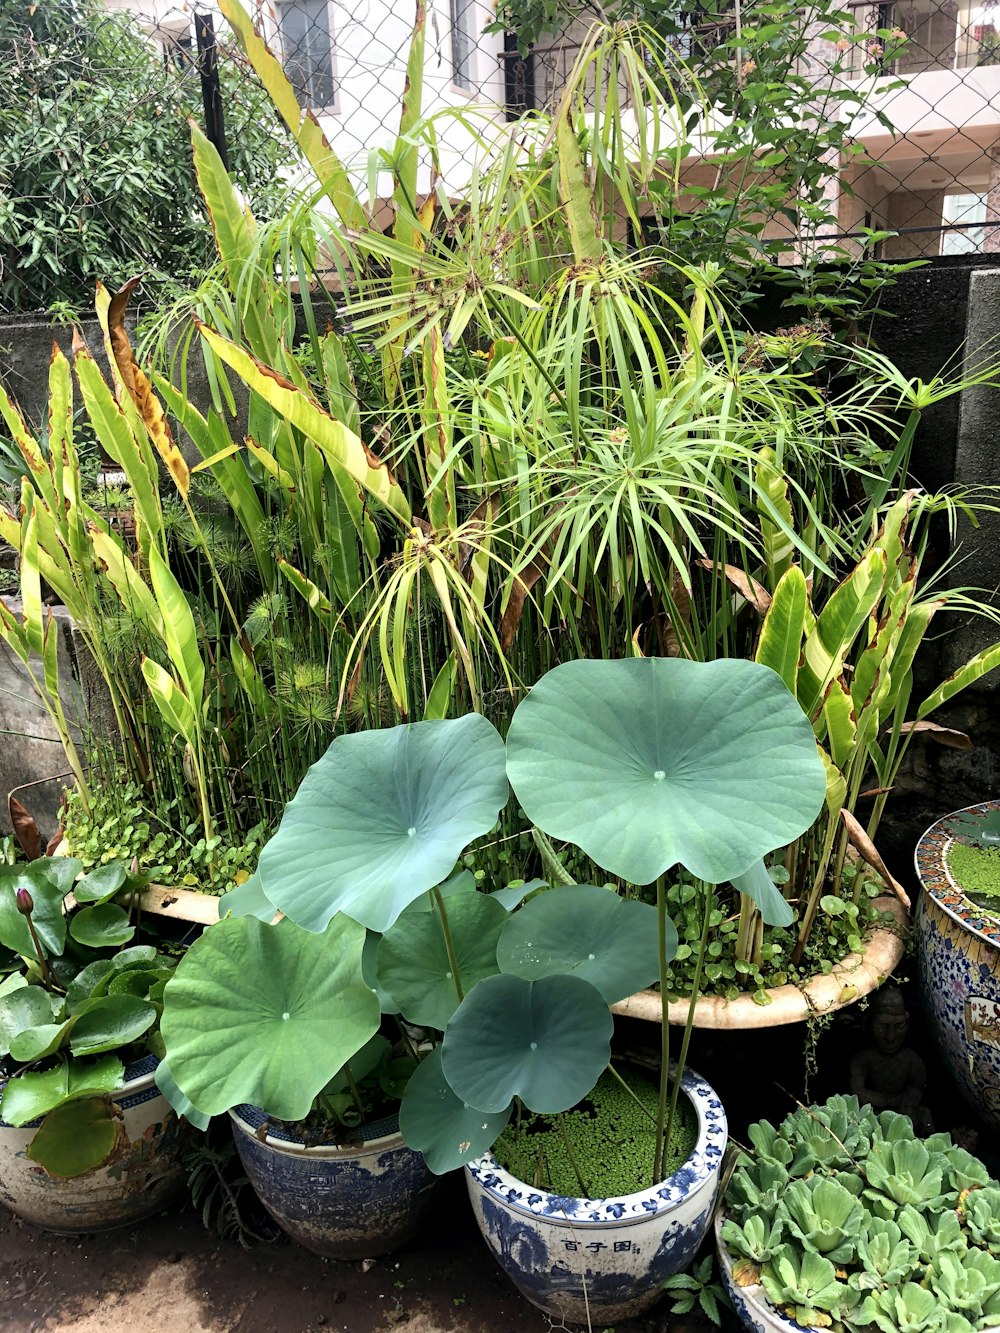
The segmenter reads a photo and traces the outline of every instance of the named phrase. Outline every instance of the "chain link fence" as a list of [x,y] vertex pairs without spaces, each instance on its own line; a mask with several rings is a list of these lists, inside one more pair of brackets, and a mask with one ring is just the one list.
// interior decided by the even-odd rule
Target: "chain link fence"
[[[39,0],[34,5],[0,5],[0,51],[6,75],[0,95],[0,311],[5,313],[85,304],[97,276],[110,284],[141,270],[182,282],[210,259],[211,248],[191,168],[187,117],[195,118],[223,154],[252,206],[265,217],[293,157],[269,98],[210,2],[194,9],[181,0]],[[835,29],[819,22],[797,66],[827,99],[825,115],[848,116],[852,152],[831,166],[830,216],[823,235],[849,249],[887,259],[1000,252],[1000,0],[850,0]],[[410,5],[387,0],[249,0],[256,24],[360,185],[371,179],[379,150],[391,150],[398,128],[413,19]],[[470,156],[476,118],[504,122],[532,109],[553,109],[572,74],[591,20],[584,12],[523,50],[516,33],[497,31],[489,0],[428,0],[423,107],[435,120],[444,164],[460,164]],[[677,13],[666,44],[697,75],[738,24],[756,21],[747,0],[731,12],[693,9]],[[717,176],[719,163],[694,152],[685,159],[683,184]],[[855,101],[837,101],[840,90],[854,88]]]

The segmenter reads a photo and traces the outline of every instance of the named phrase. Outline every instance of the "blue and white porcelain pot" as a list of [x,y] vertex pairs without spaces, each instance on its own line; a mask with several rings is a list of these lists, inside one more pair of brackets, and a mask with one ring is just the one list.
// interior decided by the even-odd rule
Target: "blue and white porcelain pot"
[[[949,829],[950,815],[932,825],[916,846],[916,867],[923,889],[915,914],[919,949],[919,973],[924,1007],[950,1072],[964,1096],[994,1130],[1000,1131],[1000,917],[986,914],[966,897],[949,870],[948,852],[954,840]],[[976,814],[1000,809],[1000,800],[967,807]]]
[[362,1140],[358,1145],[309,1147],[296,1140],[283,1124],[271,1122],[261,1109],[245,1104],[230,1111],[236,1145],[249,1179],[267,1211],[292,1239],[313,1252],[339,1259],[373,1258],[393,1250],[416,1232],[434,1202],[444,1180],[429,1171],[421,1154],[407,1147],[398,1131],[398,1117],[384,1119],[357,1130]]
[[109,1164],[71,1179],[54,1178],[26,1155],[40,1120],[17,1128],[0,1122],[0,1201],[19,1217],[47,1230],[63,1233],[100,1231],[131,1224],[162,1209],[179,1190],[186,1178],[182,1158],[187,1131],[153,1081],[158,1060],[151,1055],[126,1067],[124,1087],[112,1097],[120,1111],[124,1133],[121,1143]]
[[490,1153],[466,1167],[468,1189],[478,1225],[497,1261],[526,1298],[554,1319],[592,1324],[596,1328],[641,1313],[658,1299],[664,1279],[688,1267],[709,1228],[719,1186],[719,1175],[727,1138],[727,1123],[722,1104],[708,1083],[688,1069],[680,1085],[697,1115],[698,1133],[695,1148],[685,1165],[667,1180],[647,1190],[617,1198],[585,1199],[558,1196],[533,1188],[504,1170]]

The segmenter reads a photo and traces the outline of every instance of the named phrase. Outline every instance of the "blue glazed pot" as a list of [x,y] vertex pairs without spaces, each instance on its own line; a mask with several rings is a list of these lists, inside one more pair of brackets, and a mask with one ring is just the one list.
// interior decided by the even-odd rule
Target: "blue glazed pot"
[[[915,914],[919,946],[919,972],[923,1005],[953,1079],[966,1099],[994,1130],[1000,1131],[1000,917],[987,915],[966,898],[950,873],[947,856],[953,840],[947,816],[930,827],[917,844],[916,867],[923,889]],[[1000,809],[1000,800],[967,807],[977,813]]]
[[292,1239],[313,1252],[339,1259],[367,1258],[385,1254],[409,1239],[419,1228],[439,1192],[444,1179],[431,1174],[421,1155],[404,1144],[395,1115],[358,1130],[363,1140],[359,1145],[306,1147],[257,1108],[245,1104],[230,1111],[237,1149],[250,1181],[268,1212]]
[[0,1201],[18,1216],[46,1230],[69,1234],[107,1230],[130,1224],[161,1210],[179,1190],[186,1176],[181,1157],[188,1131],[185,1123],[179,1121],[153,1080],[158,1061],[151,1055],[126,1067],[124,1087],[112,1097],[121,1114],[122,1138],[111,1160],[104,1166],[72,1179],[54,1178],[26,1156],[40,1119],[18,1128],[0,1122]]
[[615,1198],[585,1199],[560,1197],[531,1187],[504,1170],[490,1153],[466,1167],[469,1194],[479,1227],[494,1256],[523,1296],[554,1319],[592,1324],[596,1328],[640,1313],[657,1301],[664,1279],[683,1270],[691,1263],[710,1225],[727,1137],[727,1124],[723,1106],[708,1083],[688,1069],[680,1086],[697,1114],[699,1138],[687,1163],[666,1181],[645,1191]]

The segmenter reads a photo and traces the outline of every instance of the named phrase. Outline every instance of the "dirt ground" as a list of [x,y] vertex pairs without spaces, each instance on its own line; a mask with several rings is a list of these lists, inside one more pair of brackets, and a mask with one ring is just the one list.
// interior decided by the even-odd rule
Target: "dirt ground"
[[[249,1251],[207,1232],[194,1212],[166,1213],[130,1229],[102,1235],[59,1237],[46,1234],[5,1214],[0,1226],[0,1329],[7,1333],[340,1333],[547,1333],[553,1324],[514,1291],[487,1251],[458,1188],[425,1235],[388,1258],[373,1261],[343,1263],[320,1258],[290,1243],[260,1244]],[[663,1302],[650,1318],[619,1323],[613,1333],[704,1333],[700,1325],[670,1320]]]

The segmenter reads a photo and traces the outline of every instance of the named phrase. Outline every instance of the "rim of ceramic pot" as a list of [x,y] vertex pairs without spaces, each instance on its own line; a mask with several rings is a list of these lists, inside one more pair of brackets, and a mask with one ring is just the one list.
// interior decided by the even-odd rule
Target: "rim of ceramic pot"
[[[360,1141],[344,1145],[331,1144],[307,1145],[289,1129],[278,1123],[262,1109],[251,1104],[243,1104],[230,1109],[228,1113],[234,1122],[254,1138],[277,1150],[305,1156],[328,1157],[350,1157],[384,1150],[388,1147],[405,1143],[399,1132],[398,1112],[357,1128],[355,1132]],[[258,1133],[265,1124],[269,1126],[268,1132],[262,1136]]]
[[714,1221],[714,1233],[718,1257],[728,1286],[732,1287],[751,1312],[778,1333],[819,1333],[814,1327],[801,1325],[796,1321],[780,1313],[770,1302],[762,1285],[758,1284],[744,1287],[738,1286],[732,1276],[732,1257],[721,1236],[721,1230],[726,1214],[721,1204],[716,1210]]
[[698,1136],[692,1153],[680,1168],[660,1184],[632,1194],[591,1199],[560,1196],[528,1185],[503,1168],[490,1152],[466,1166],[466,1170],[486,1192],[508,1208],[528,1216],[543,1217],[554,1225],[623,1225],[638,1224],[673,1209],[709,1181],[720,1168],[728,1136],[726,1116],[721,1102],[711,1085],[693,1070],[687,1069],[682,1077],[681,1087],[697,1116]]
[[957,815],[968,812],[983,813],[1000,808],[1000,799],[994,799],[961,808],[939,819],[927,829],[917,843],[915,857],[917,874],[926,893],[944,912],[987,943],[1000,947],[1000,917],[989,915],[969,900],[964,891],[953,878],[948,867],[946,852],[955,839],[949,831],[949,822]]
[[[160,1060],[150,1053],[137,1060],[132,1062],[124,1070],[124,1084],[111,1095],[117,1105],[152,1090],[152,1096],[163,1096],[155,1085],[154,1076]],[[40,1117],[17,1127],[8,1125],[6,1121],[0,1120],[0,1128],[26,1130],[37,1129],[44,1117]],[[0,1074],[0,1094],[9,1080]]]

